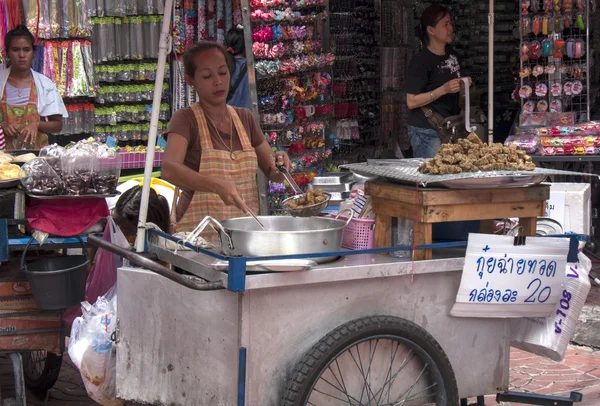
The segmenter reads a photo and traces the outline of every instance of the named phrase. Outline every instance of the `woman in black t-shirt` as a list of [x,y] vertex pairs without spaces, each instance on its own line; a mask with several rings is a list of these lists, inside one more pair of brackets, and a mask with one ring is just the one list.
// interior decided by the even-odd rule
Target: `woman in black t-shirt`
[[459,92],[462,84],[459,63],[457,58],[447,46],[452,41],[453,31],[449,9],[439,5],[432,5],[423,12],[420,25],[423,43],[427,46],[414,56],[409,65],[406,79],[407,103],[410,110],[408,125],[409,136],[413,151],[414,157],[432,158],[440,148],[440,139],[436,131],[430,124],[422,108],[432,110],[443,117],[449,117],[460,113]]

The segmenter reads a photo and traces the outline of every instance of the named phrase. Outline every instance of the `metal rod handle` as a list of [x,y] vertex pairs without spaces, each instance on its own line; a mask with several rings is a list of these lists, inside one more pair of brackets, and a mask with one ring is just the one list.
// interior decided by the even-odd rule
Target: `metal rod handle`
[[201,282],[196,279],[188,278],[164,267],[157,263],[134,252],[125,249],[92,235],[88,235],[88,243],[95,245],[132,262],[172,281],[191,289],[201,291],[208,291],[224,289],[223,281],[211,282]]

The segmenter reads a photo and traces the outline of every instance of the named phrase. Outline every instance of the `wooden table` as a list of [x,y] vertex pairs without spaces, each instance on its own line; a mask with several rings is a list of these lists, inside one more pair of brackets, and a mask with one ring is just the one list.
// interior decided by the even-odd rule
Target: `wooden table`
[[[366,194],[371,196],[374,211],[376,215],[375,236],[375,244],[377,248],[388,247],[392,245],[392,217],[414,220],[414,238],[417,245],[432,243],[432,223],[481,220],[480,233],[493,233],[494,219],[511,218],[519,218],[520,235],[535,236],[536,232],[537,216],[545,216],[545,205],[550,195],[550,186],[540,185],[527,188],[462,190],[421,188],[385,182],[366,182]],[[432,259],[431,250],[417,250],[414,256],[416,260]]]

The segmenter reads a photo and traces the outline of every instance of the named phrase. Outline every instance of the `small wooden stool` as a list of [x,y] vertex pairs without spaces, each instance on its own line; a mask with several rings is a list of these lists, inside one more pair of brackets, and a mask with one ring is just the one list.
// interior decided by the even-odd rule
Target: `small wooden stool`
[[[367,182],[365,192],[372,197],[373,210],[376,215],[375,236],[375,248],[391,247],[392,241],[392,218],[396,217],[416,221],[414,238],[417,245],[432,244],[432,223],[481,220],[480,233],[493,233],[494,224],[493,220],[503,218],[519,218],[519,224],[522,229],[520,235],[536,236],[537,217],[545,215],[545,206],[550,194],[550,186],[540,185],[526,188],[458,190],[421,188],[385,182]],[[432,259],[432,250],[417,250],[414,255],[416,260]]]

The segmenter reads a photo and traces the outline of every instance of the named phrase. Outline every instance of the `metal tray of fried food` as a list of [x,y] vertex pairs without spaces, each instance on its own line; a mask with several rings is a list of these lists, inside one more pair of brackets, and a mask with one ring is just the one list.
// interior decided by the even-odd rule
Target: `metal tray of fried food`
[[348,164],[342,167],[363,176],[377,176],[385,178],[389,181],[412,185],[418,184],[424,187],[443,187],[451,189],[474,189],[497,188],[516,188],[532,186],[541,183],[550,175],[585,176],[597,176],[599,175],[542,168],[537,168],[533,171],[510,171],[466,172],[458,174],[440,175],[423,174],[418,171],[420,164],[426,160],[420,159],[405,159],[394,163],[390,161],[370,165],[366,163]]

